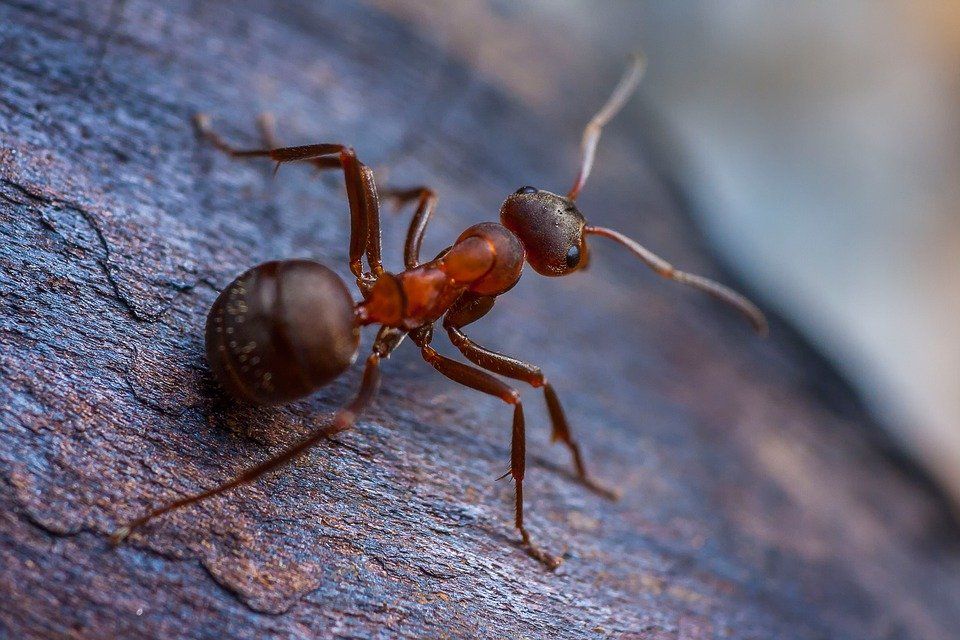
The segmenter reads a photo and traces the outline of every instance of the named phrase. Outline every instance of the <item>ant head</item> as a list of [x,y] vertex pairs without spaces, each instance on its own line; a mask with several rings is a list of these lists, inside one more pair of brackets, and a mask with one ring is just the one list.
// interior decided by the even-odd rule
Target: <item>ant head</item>
[[594,162],[596,147],[603,127],[622,107],[642,76],[645,65],[643,55],[638,53],[609,98],[585,128],[581,143],[582,155],[580,169],[569,192],[563,196],[529,186],[522,187],[505,199],[500,210],[501,223],[517,237],[525,250],[527,260],[535,271],[545,276],[563,276],[586,267],[588,263],[587,235],[601,236],[621,244],[659,275],[701,290],[739,310],[761,335],[767,331],[766,320],[758,308],[743,296],[720,284],[703,277],[681,271],[632,239],[614,230],[603,227],[588,225],[575,203],[589,176]]
[[526,252],[527,261],[535,271],[546,276],[563,276],[585,267],[588,261],[587,247],[584,238],[585,218],[570,198],[529,186],[524,186],[508,197],[501,206],[500,214],[501,222],[519,238]]

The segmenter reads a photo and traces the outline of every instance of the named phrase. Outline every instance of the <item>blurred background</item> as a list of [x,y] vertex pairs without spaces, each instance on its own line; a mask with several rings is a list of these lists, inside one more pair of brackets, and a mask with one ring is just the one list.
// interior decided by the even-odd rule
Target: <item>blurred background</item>
[[[960,171],[960,3],[946,0],[904,0],[797,3],[743,2],[593,2],[589,0],[526,0],[501,2],[497,15],[469,3],[373,1],[407,20],[430,26],[439,46],[473,62],[490,82],[501,83],[536,109],[571,125],[560,133],[574,144],[588,114],[568,110],[570,78],[596,78],[575,86],[595,86],[597,103],[616,79],[629,52],[641,46],[649,58],[648,75],[623,119],[608,132],[600,151],[617,135],[651,140],[692,201],[698,221],[728,266],[771,308],[793,321],[854,384],[881,424],[936,477],[960,506]],[[547,56],[531,55],[530,31],[557,33],[551,45]]]

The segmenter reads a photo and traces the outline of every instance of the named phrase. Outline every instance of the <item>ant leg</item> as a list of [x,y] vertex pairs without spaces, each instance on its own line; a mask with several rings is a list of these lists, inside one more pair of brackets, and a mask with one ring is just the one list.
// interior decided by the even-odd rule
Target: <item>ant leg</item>
[[[194,119],[198,130],[214,147],[235,158],[268,158],[277,162],[277,167],[286,162],[308,161],[321,168],[341,167],[344,174],[351,217],[350,268],[356,278],[361,292],[366,296],[376,278],[383,273],[381,250],[379,210],[379,198],[372,170],[357,159],[354,149],[345,145],[329,143],[267,149],[243,150],[235,148],[212,130],[209,117],[199,113]],[[363,273],[361,258],[365,252],[371,273]]]
[[494,373],[525,382],[536,388],[543,388],[552,427],[551,441],[562,442],[570,452],[579,481],[590,490],[608,499],[615,500],[619,497],[618,493],[594,480],[587,472],[579,446],[573,438],[565,413],[554,389],[542,372],[540,367],[485,348],[474,342],[461,331],[461,327],[482,317],[492,308],[494,299],[490,297],[464,297],[453,306],[444,320],[444,326],[451,341],[469,361]]
[[375,352],[368,357],[361,385],[355,398],[350,404],[336,412],[328,425],[315,431],[280,453],[263,462],[248,469],[234,478],[212,489],[174,501],[155,509],[117,529],[111,536],[111,543],[117,544],[123,541],[131,532],[158,517],[169,512],[220,494],[244,484],[250,483],[265,474],[283,466],[315,445],[322,440],[353,427],[358,414],[369,405],[379,385],[380,376],[379,363],[381,356]]
[[594,161],[596,149],[603,127],[618,113],[638,84],[644,74],[646,63],[643,55],[637,51],[633,57],[630,65],[606,102],[587,124],[583,132],[581,143],[581,165],[573,185],[566,197],[575,201],[590,175]]
[[429,334],[412,335],[410,336],[420,348],[423,358],[444,376],[456,382],[500,399],[514,407],[511,444],[511,467],[508,473],[513,477],[515,485],[515,526],[520,533],[523,544],[528,554],[552,570],[561,565],[561,559],[542,550],[533,543],[524,523],[523,496],[523,481],[525,469],[525,424],[522,403],[518,392],[498,379],[484,371],[442,356],[429,346]]
[[[276,121],[271,112],[263,112],[257,118],[257,125],[264,148],[274,149],[283,147],[276,134]],[[319,170],[341,169],[340,159],[335,156],[328,156],[310,159],[309,163]],[[229,147],[222,138],[208,129],[202,131],[209,140],[214,141],[216,146],[222,150]],[[198,119],[206,118],[201,114]]]
[[[278,149],[282,146],[276,132],[277,122],[274,118],[272,113],[266,111],[257,116],[257,127],[260,131],[260,138],[263,142],[263,146],[268,149]],[[206,115],[200,113],[197,117],[198,123],[202,121],[201,132],[219,149],[228,153],[232,151],[223,138],[209,130],[209,120]],[[335,156],[323,156],[306,160],[320,171],[324,171],[341,168],[340,159]]]
[[398,210],[411,201],[417,200],[417,207],[408,229],[404,249],[404,257],[405,267],[409,269],[419,266],[421,245],[427,227],[434,211],[437,201],[437,195],[433,190],[424,186],[407,189],[385,189],[380,192],[385,198],[394,200]]

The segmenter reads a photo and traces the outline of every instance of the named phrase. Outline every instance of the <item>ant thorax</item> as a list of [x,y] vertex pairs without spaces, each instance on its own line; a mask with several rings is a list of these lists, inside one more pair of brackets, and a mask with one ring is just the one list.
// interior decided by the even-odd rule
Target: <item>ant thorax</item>
[[440,317],[467,288],[467,284],[459,283],[446,274],[434,261],[394,274],[385,272],[378,277],[366,301],[358,305],[358,316],[363,324],[373,324],[406,329],[413,329],[434,321]]
[[498,295],[510,289],[520,277],[525,254],[517,238],[506,228],[496,223],[482,223],[467,229],[452,246],[431,261],[405,270],[397,274],[385,272],[378,277],[365,301],[358,306],[358,316],[363,324],[378,324],[410,330],[437,321],[466,291],[483,295]]

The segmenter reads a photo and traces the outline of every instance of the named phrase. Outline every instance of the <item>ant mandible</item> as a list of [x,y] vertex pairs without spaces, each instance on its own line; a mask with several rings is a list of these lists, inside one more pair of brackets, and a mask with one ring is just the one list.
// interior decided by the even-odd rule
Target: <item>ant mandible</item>
[[[208,315],[205,334],[207,357],[216,379],[235,398],[259,405],[281,404],[305,397],[342,374],[357,358],[361,326],[380,325],[355,399],[334,414],[329,423],[278,454],[215,488],[166,504],[120,527],[111,538],[116,543],[158,516],[248,483],[286,464],[322,440],[353,427],[359,413],[369,405],[380,383],[380,364],[409,336],[427,362],[449,379],[498,398],[513,406],[510,471],[515,484],[515,524],[527,552],[552,570],[562,561],[535,545],[524,524],[525,424],[520,392],[490,373],[542,387],[552,426],[552,439],[568,447],[579,481],[592,490],[611,499],[617,495],[595,482],[588,474],[556,392],[539,367],[483,347],[466,336],[462,329],[490,312],[497,298],[517,284],[525,261],[542,276],[564,276],[584,268],[588,261],[587,235],[601,236],[622,244],[659,275],[701,290],[741,311],[760,335],[766,332],[766,320],[758,308],[741,295],[707,278],[683,272],[631,239],[612,229],[588,225],[575,203],[590,174],[602,128],[620,110],[640,80],[646,65],[638,53],[611,95],[583,131],[580,170],[566,197],[527,185],[507,197],[500,208],[500,221],[472,225],[434,259],[420,263],[420,246],[438,198],[427,187],[383,192],[400,206],[417,201],[404,247],[405,270],[392,274],[382,267],[378,192],[371,169],[358,160],[352,148],[341,144],[322,144],[243,151],[233,148],[216,135],[203,115],[196,119],[202,134],[219,149],[236,158],[270,158],[278,164],[306,160],[320,169],[343,170],[351,219],[350,264],[363,300],[355,304],[342,280],[329,268],[310,260],[274,260],[246,270],[219,294]],[[431,345],[436,321],[473,367],[441,355]],[[364,253],[370,270],[362,271]]]

